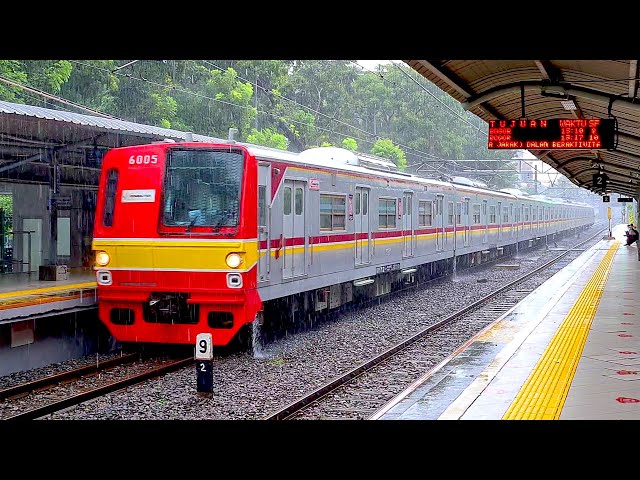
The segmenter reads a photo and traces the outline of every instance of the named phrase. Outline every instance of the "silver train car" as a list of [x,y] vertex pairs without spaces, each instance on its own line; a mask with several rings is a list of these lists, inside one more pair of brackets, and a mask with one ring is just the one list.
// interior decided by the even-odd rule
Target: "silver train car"
[[110,149],[103,161],[92,247],[95,253],[99,317],[117,341],[192,345],[199,333],[211,334],[213,346],[251,339],[255,331],[245,327],[263,324],[288,325],[329,313],[353,303],[377,298],[404,287],[418,284],[460,268],[478,265],[594,224],[595,211],[590,206],[526,195],[511,191],[493,191],[465,178],[447,182],[402,173],[388,160],[333,147],[313,148],[297,153],[221,140],[217,142],[156,143]]
[[529,196],[512,190],[494,191],[461,177],[448,182],[401,173],[391,161],[334,147],[312,148],[297,154],[253,147],[251,151],[258,160],[258,245],[257,286],[262,302],[274,301],[280,310],[284,299],[293,314],[333,309],[359,298],[370,298],[386,294],[397,288],[433,278],[456,268],[477,265],[554,238],[565,233],[587,228],[594,223],[595,212],[592,206],[538,196]]

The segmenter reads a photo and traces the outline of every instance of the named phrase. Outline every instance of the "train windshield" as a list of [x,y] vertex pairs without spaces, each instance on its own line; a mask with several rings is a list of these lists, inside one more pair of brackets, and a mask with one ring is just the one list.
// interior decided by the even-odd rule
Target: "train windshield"
[[173,149],[168,153],[164,183],[163,223],[167,226],[184,226],[188,232],[193,227],[210,227],[214,232],[238,226],[240,197],[244,158],[243,151],[190,149]]

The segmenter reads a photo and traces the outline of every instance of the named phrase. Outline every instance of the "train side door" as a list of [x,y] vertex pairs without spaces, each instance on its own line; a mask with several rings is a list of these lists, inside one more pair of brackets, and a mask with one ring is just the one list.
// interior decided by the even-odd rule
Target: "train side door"
[[517,234],[516,227],[516,221],[515,217],[516,213],[514,210],[513,203],[510,203],[509,212],[510,221],[511,225],[511,237],[514,238],[516,237],[516,232]]
[[470,198],[464,198],[462,222],[464,226],[464,246],[466,247],[470,246],[470,237],[471,239],[470,224],[469,214]]
[[403,246],[403,256],[408,257],[413,256],[414,235],[412,207],[412,192],[404,192],[403,197],[402,224]]
[[442,251],[444,248],[444,222],[443,218],[444,214],[444,195],[436,195],[436,216],[435,220],[436,232],[436,251]]
[[271,209],[269,208],[271,203],[270,174],[270,165],[266,163],[260,163],[258,167],[258,250],[259,257],[258,264],[258,282],[264,282],[269,280],[270,262],[270,217]]
[[483,238],[482,243],[484,244],[488,242],[488,222],[487,209],[488,201],[483,199],[482,204],[482,216],[483,234]]
[[518,229],[519,233],[518,236],[521,237],[524,235],[524,204],[521,204],[518,209],[519,213],[518,218]]
[[544,222],[544,216],[543,207],[539,206],[537,206],[537,230],[537,234],[540,235],[541,229],[541,223],[543,226]]
[[498,223],[498,240],[502,240],[502,219],[503,215],[502,210],[502,204],[501,202],[497,202],[497,215],[496,219]]
[[458,248],[459,243],[461,247],[464,241],[459,242],[458,237],[462,238],[464,235],[464,228],[461,221],[462,204],[459,202],[455,202],[454,209],[454,244],[453,246],[454,250]]
[[308,250],[308,239],[306,234],[305,215],[306,182],[302,180],[285,180],[283,187],[283,233],[282,244],[283,266],[283,278],[286,279],[306,274],[306,269]]
[[370,233],[369,210],[369,202],[370,192],[369,188],[361,187],[356,187],[355,198],[355,265],[361,265],[370,263]]

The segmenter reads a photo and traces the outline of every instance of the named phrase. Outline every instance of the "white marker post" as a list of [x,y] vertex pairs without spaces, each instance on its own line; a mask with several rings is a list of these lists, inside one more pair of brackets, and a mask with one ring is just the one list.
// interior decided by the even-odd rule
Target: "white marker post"
[[196,338],[196,343],[195,354],[197,374],[197,391],[201,396],[211,397],[213,393],[213,375],[212,360],[213,356],[212,343],[212,335],[209,333],[199,333]]

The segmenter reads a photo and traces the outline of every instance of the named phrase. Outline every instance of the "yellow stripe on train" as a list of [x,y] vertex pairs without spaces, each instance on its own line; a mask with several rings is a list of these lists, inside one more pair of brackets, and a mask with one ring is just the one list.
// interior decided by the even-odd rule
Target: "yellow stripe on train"
[[132,241],[108,239],[95,240],[92,244],[93,249],[107,252],[111,259],[105,269],[134,269],[185,270],[214,271],[230,271],[225,261],[227,255],[232,252],[242,253],[244,263],[235,271],[244,271],[249,270],[258,262],[257,240],[245,241],[209,242],[205,240],[196,242],[186,241],[165,242],[150,240],[146,241],[137,239]]

